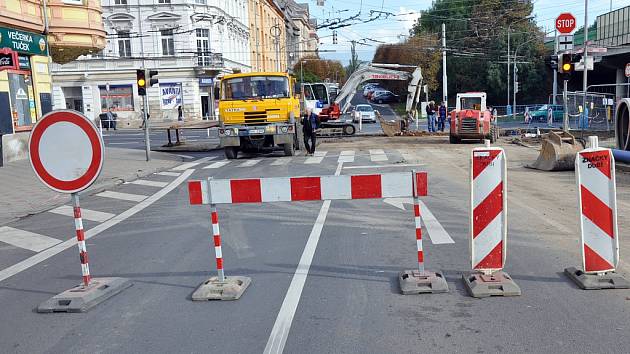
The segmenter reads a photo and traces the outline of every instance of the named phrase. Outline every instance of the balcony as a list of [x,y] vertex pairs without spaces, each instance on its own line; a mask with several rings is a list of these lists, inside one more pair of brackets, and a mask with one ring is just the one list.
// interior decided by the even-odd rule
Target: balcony
[[81,55],[100,52],[106,45],[106,33],[103,27],[102,18],[101,2],[98,0],[89,0],[77,1],[77,4],[73,4],[72,1],[56,0],[48,0],[49,28],[49,45],[52,58],[54,62],[62,64],[70,62],[74,60]]
[[222,53],[201,53],[196,55],[196,65],[195,69],[198,73],[203,74],[212,74],[211,72],[221,71],[224,67],[224,61]]

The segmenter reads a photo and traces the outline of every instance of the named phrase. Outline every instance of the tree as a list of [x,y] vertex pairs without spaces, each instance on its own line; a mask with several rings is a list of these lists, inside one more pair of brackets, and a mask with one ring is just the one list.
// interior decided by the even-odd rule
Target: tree
[[346,70],[347,71],[347,75],[349,76],[356,71],[360,64],[357,53],[356,52],[356,41],[352,41],[351,44],[351,57],[349,65]]
[[320,59],[320,58],[314,56],[312,57],[305,57],[293,67],[293,71],[299,79],[303,72],[303,82],[321,82],[323,81],[336,82],[344,83],[346,79],[346,71],[340,61]]

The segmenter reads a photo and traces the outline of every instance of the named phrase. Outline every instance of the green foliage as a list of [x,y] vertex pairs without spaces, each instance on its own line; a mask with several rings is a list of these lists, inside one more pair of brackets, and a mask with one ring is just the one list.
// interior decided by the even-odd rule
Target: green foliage
[[303,72],[304,82],[321,82],[327,80],[331,82],[337,82],[344,83],[346,76],[346,70],[340,62],[335,60],[327,60],[316,57],[307,57],[309,58],[304,58],[293,67],[293,72],[299,81]]

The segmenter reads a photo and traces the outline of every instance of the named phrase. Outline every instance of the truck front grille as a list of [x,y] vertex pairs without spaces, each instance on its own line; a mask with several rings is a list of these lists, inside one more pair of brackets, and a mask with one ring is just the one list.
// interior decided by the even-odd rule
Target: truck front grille
[[462,133],[477,133],[478,131],[477,120],[475,119],[464,119],[460,122],[462,122],[461,127],[460,129]]
[[253,112],[245,112],[244,115],[245,124],[252,124],[265,123],[267,118],[267,113],[264,111],[255,111]]

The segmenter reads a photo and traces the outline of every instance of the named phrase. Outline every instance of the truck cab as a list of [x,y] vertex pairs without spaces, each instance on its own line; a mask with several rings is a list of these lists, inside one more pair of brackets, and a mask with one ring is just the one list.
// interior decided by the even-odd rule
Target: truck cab
[[486,103],[486,93],[482,92],[471,92],[467,93],[457,93],[456,106],[454,110],[450,112],[450,128],[449,137],[450,143],[458,143],[464,140],[481,140],[488,139],[494,142],[497,137],[497,130],[495,124],[495,118],[487,108]]

